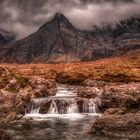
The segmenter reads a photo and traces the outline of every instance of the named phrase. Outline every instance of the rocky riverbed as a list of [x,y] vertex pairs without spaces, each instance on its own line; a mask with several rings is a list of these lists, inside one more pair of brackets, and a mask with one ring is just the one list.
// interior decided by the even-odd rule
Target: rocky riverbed
[[[96,135],[100,135],[120,137],[136,139],[140,139],[140,83],[138,82],[120,83],[122,82],[109,82],[86,79],[81,78],[79,81],[74,82],[73,86],[77,89],[77,93],[79,98],[94,98],[98,96],[97,104],[100,111],[103,115],[94,122],[92,126],[88,131],[91,134]],[[59,80],[66,80],[65,76],[57,77],[53,79],[49,79],[45,77],[41,76],[32,76],[26,77],[22,75],[15,75],[7,69],[0,68],[1,75],[0,82],[0,120],[1,124],[10,122],[16,120],[20,120],[25,115],[25,111],[28,106],[33,98],[46,97],[55,95],[57,91],[57,87]],[[6,134],[4,130],[0,130],[0,139],[9,139],[8,135]],[[67,82],[63,83],[68,84]]]

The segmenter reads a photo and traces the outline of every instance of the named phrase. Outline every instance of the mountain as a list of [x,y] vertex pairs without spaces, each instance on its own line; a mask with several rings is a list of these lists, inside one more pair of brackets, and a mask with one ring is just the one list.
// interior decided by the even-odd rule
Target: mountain
[[0,47],[6,44],[7,43],[7,39],[0,33]]
[[38,31],[32,34],[24,39],[16,41],[9,43],[0,49],[0,58],[1,62],[16,63],[51,63],[72,62],[87,61],[91,60],[95,60],[112,56],[117,55],[121,55],[133,50],[140,49],[140,19],[133,19],[125,21],[120,22],[115,28],[108,26],[101,28],[96,27],[91,31],[82,31],[74,27],[64,15],[57,13],[53,19],[47,23],[42,26]]

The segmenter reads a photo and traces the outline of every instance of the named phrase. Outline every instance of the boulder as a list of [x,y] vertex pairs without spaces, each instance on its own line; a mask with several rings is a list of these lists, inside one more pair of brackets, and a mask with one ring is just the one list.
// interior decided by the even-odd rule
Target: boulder
[[107,83],[104,81],[97,81],[89,79],[85,80],[82,84],[85,86],[92,87],[102,87],[106,85]]
[[54,96],[55,95],[57,91],[56,82],[53,80],[47,80],[43,78],[37,78],[33,81],[32,85],[33,87],[32,94],[32,98],[38,98],[50,96]]
[[102,101],[101,104],[100,109],[103,110],[105,110],[109,108],[127,108],[128,110],[132,109],[136,109],[136,110],[140,109],[140,88],[139,84],[134,83],[136,84],[131,83],[133,84],[126,84],[111,86],[107,86],[105,87],[103,93],[102,91],[101,100]]
[[15,112],[10,112],[7,117],[6,117],[4,121],[7,122],[13,121],[16,120],[17,116],[17,113]]
[[129,113],[128,114],[122,115],[104,115],[100,118],[96,120],[91,129],[91,133],[93,133],[99,135],[104,135],[116,137],[122,137],[127,138],[140,139],[140,114],[138,113],[133,114]]
[[0,140],[11,140],[10,136],[4,131],[5,130],[0,129]]
[[40,109],[40,113],[44,114],[48,113],[51,103],[51,101],[46,101],[46,102],[42,104]]
[[125,109],[115,108],[111,108],[107,109],[104,113],[104,115],[122,115],[126,113],[126,110]]
[[78,89],[78,97],[87,98],[94,98],[98,95],[99,91],[97,88],[93,87],[82,87]]

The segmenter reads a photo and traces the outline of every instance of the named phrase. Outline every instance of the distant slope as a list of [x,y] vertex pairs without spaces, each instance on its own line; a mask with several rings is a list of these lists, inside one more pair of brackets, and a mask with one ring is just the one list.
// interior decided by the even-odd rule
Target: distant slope
[[59,82],[71,84],[79,84],[84,80],[88,79],[104,81],[109,82],[140,82],[140,54],[139,56],[140,50],[136,49],[138,50],[133,51],[121,56],[122,57],[116,56],[118,57],[111,57],[111,58],[94,61],[86,62],[73,63],[61,64],[26,64],[22,65],[10,64],[0,64],[0,67],[6,68],[10,70],[13,74],[14,75],[21,75],[26,77],[30,77],[35,76],[44,77],[48,79],[55,79]]
[[135,50],[140,48],[140,42],[139,44],[140,36],[140,19],[134,19],[123,21],[114,29],[109,26],[103,28],[99,28],[95,27],[93,31],[82,31],[75,28],[68,20],[64,15],[58,13],[51,21],[45,24],[36,32],[22,40],[16,41],[8,44],[0,49],[0,58],[1,62],[14,63],[54,63],[71,62],[88,61],[100,59],[110,57],[116,55],[122,55],[130,51]]

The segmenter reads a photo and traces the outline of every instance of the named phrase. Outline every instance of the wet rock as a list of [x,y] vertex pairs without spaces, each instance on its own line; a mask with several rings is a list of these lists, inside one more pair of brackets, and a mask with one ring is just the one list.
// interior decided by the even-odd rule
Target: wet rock
[[109,108],[127,108],[128,110],[133,109],[138,109],[136,110],[140,109],[140,88],[139,84],[132,84],[134,83],[130,84],[119,85],[111,86],[107,86],[104,88],[104,92],[102,94],[101,98],[102,102],[100,108],[101,110],[105,110]]
[[1,92],[0,95],[1,95],[0,98],[0,120],[6,119],[4,120],[8,121],[11,121],[15,119],[16,119],[16,114],[20,114],[24,115],[25,113],[25,109],[27,105],[30,101],[31,97],[30,95],[19,95],[13,94],[6,92]]
[[18,104],[14,110],[18,113],[16,114],[20,114],[24,115],[25,113],[25,102],[22,102]]
[[51,101],[49,101],[45,102],[45,103],[41,105],[40,112],[41,114],[45,114],[48,113],[51,103]]
[[87,98],[94,98],[98,95],[99,91],[97,88],[93,87],[82,87],[78,89],[78,97]]
[[80,113],[83,111],[83,107],[84,101],[81,99],[80,98],[77,102],[78,109]]
[[10,112],[7,117],[6,117],[4,121],[7,122],[16,120],[17,116],[17,113],[15,112]]
[[7,113],[8,114],[11,107],[13,106],[16,99],[15,95],[13,95],[9,93],[5,92],[1,90],[0,95],[0,120],[4,118],[6,115],[7,117]]
[[33,88],[31,85],[29,85],[23,88],[19,89],[19,93],[23,95],[27,94],[31,94],[34,89]]
[[102,87],[106,85],[107,83],[104,81],[97,81],[89,79],[85,80],[82,84],[85,86],[94,87]]
[[19,120],[23,118],[23,114],[17,114],[16,119]]
[[22,95],[21,96],[21,100],[25,103],[29,103],[31,99],[31,94],[24,94]]
[[30,129],[31,127],[31,121],[34,119],[30,118],[29,119],[25,119],[23,123],[22,122],[22,127],[25,129]]
[[9,82],[10,84],[14,86],[17,82],[17,79],[16,78],[12,78]]
[[92,133],[100,135],[104,135],[120,137],[139,139],[140,137],[140,114],[136,113],[134,114],[129,113],[131,114],[119,115],[103,115],[101,118],[97,119],[93,125],[92,129],[91,130]]
[[107,109],[104,113],[104,115],[122,115],[126,113],[126,110],[125,109],[115,108],[111,108]]
[[47,88],[45,87],[39,87],[39,89],[35,90],[32,97],[35,98],[47,97],[49,94],[49,92]]
[[[1,89],[0,94],[0,121],[6,118],[8,122],[9,121],[15,119],[20,119],[15,117],[11,119],[11,114],[10,116],[8,115],[12,113],[10,112],[16,112],[16,114],[20,114],[24,115],[25,113],[26,108],[28,107],[31,101],[31,99],[36,97],[38,98],[43,97],[54,96],[56,93],[57,92],[56,83],[54,80],[47,80],[43,78],[37,77],[32,79],[34,80],[32,81],[30,81],[28,85],[20,88],[18,93],[13,93],[13,89],[12,87],[12,90],[9,90],[10,85],[13,87],[14,87],[14,83],[16,85],[20,85],[18,84],[19,80],[18,80],[15,78],[11,78],[11,80],[6,85],[8,90],[5,89],[7,88]],[[26,78],[21,78],[20,76],[20,83],[22,83],[22,86],[24,83],[28,83],[26,81]],[[17,87],[19,88],[21,86]]]
[[0,140],[11,140],[10,136],[3,130],[0,129]]
[[57,91],[56,87],[49,89],[47,87],[43,86],[39,88],[34,91],[32,98],[39,98],[43,97],[54,96],[55,95]]
[[139,114],[140,106],[140,88],[139,83],[132,83],[128,84],[120,84],[106,85],[103,90],[104,90],[101,95],[101,103],[99,107],[99,110],[103,112],[104,112],[102,116],[98,119],[97,119],[93,125],[92,130],[91,132],[96,134],[99,135],[104,135],[116,137],[127,137],[131,138],[138,139],[140,138],[140,112]]
[[32,93],[34,94],[32,94],[33,96],[31,97],[36,98],[45,97],[50,96],[54,96],[56,93],[57,92],[56,83],[54,80],[46,80],[42,78],[40,79],[41,78],[37,79],[36,78],[36,82],[35,80],[33,84],[33,89]]
[[54,80],[46,80],[46,87],[49,89],[57,87],[56,86],[56,81]]
[[47,88],[52,88],[56,86],[56,84],[55,80],[42,78],[41,76],[35,76],[31,78],[31,85],[34,87],[40,85],[46,85]]

